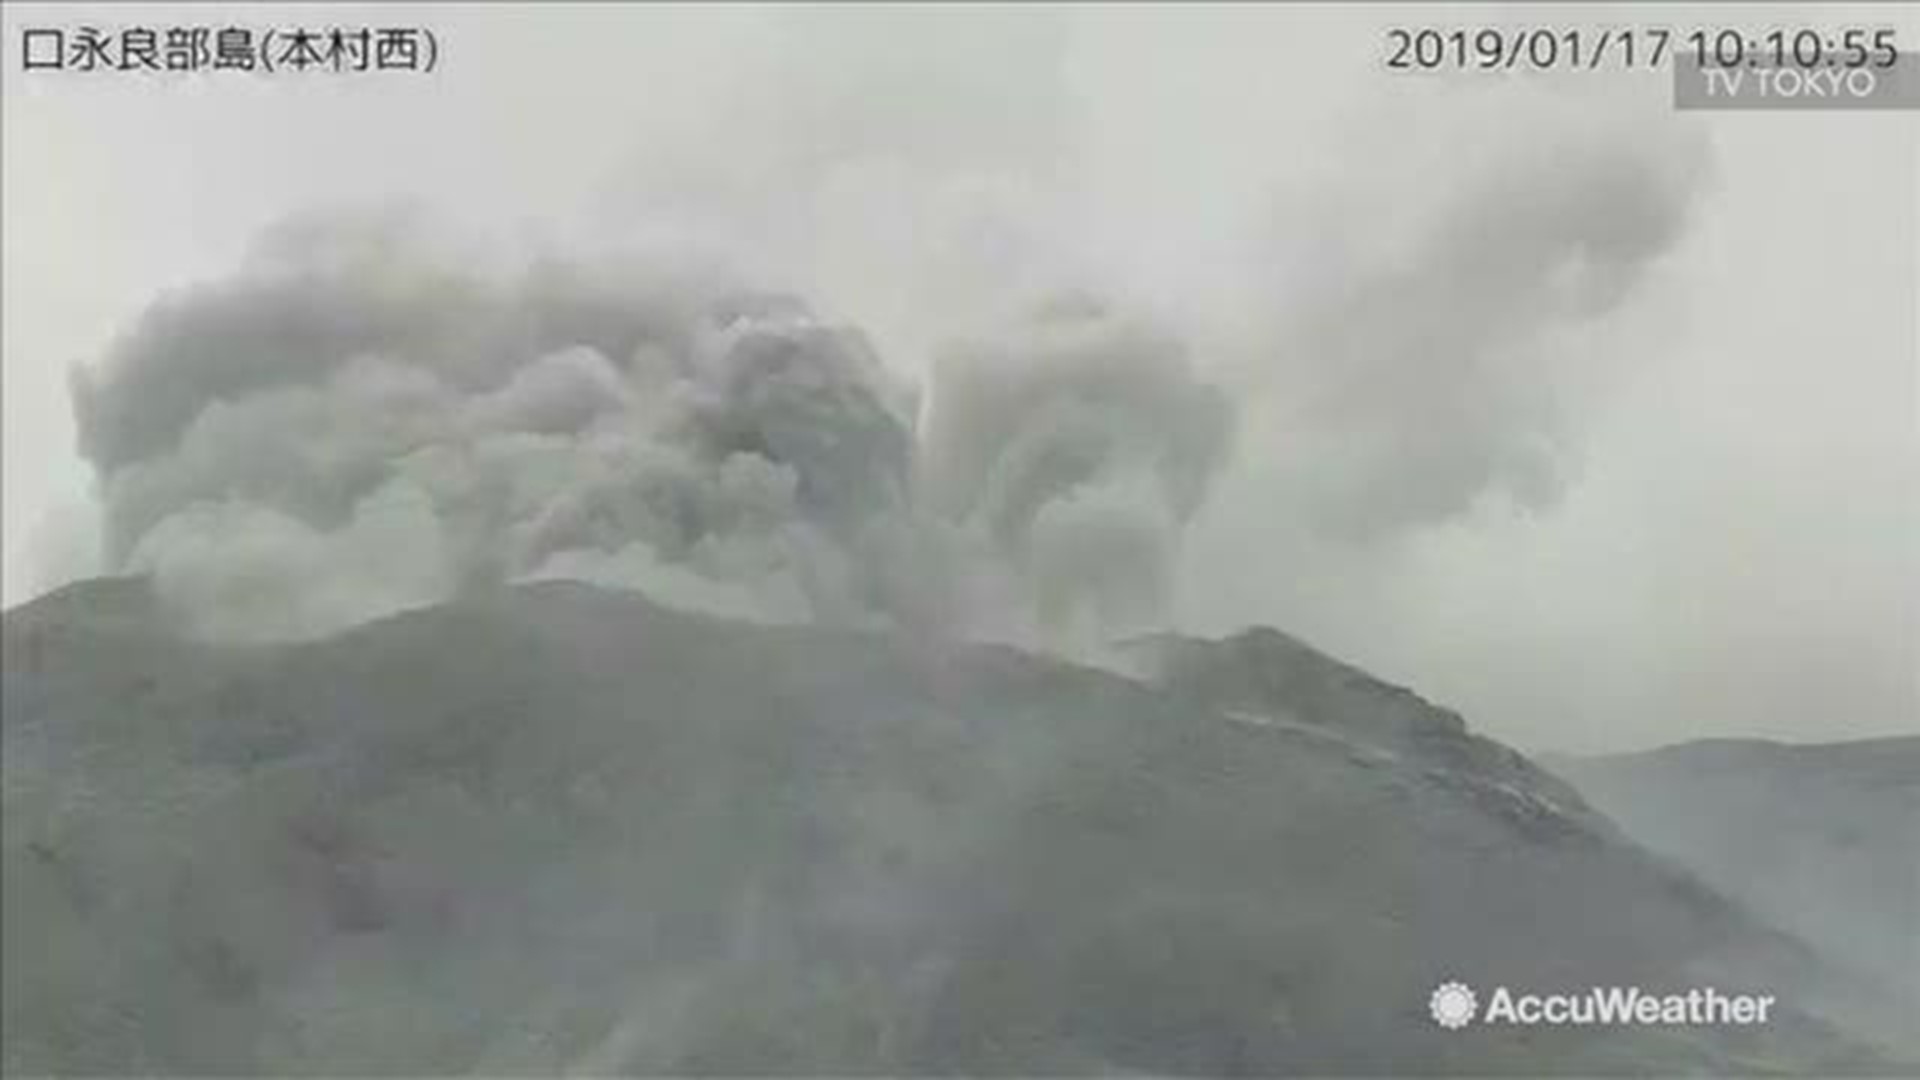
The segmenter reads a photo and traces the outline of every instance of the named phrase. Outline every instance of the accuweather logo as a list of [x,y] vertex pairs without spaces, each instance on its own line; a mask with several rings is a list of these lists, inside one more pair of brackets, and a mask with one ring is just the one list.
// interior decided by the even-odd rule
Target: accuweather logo
[[1462,983],[1448,981],[1439,985],[1430,996],[1429,1006],[1432,1017],[1438,1025],[1449,1030],[1462,1028],[1472,1021],[1477,1010],[1477,1000],[1472,990]]
[[1578,993],[1515,993],[1504,985],[1494,988],[1483,1008],[1476,993],[1464,983],[1444,980],[1429,996],[1429,1011],[1435,1023],[1445,1030],[1459,1030],[1474,1022],[1523,1026],[1602,1025],[1718,1025],[1749,1026],[1767,1023],[1776,998],[1771,995],[1731,994],[1709,987],[1668,994],[1649,994],[1637,987],[1592,987]]

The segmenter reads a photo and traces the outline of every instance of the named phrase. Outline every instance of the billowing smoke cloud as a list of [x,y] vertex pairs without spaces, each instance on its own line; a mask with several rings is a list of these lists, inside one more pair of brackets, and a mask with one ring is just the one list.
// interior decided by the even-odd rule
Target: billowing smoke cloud
[[315,223],[278,235],[236,280],[163,300],[94,371],[76,375],[75,397],[83,448],[99,472],[110,564],[151,573],[213,633],[307,634],[501,581],[555,574],[622,580],[698,606],[779,618],[856,619],[892,613],[904,577],[890,571],[911,541],[912,404],[856,332],[817,321],[800,302],[633,268],[545,266],[503,277],[456,269],[402,220]]
[[[976,627],[1036,603],[1077,619],[1163,586],[1132,573],[1171,546],[1175,629],[1276,625],[1448,702],[1498,733],[1555,745],[1618,746],[1688,734],[1822,735],[1911,727],[1912,532],[1901,499],[1912,443],[1911,259],[1875,243],[1912,160],[1852,130],[1824,128],[1818,157],[1710,115],[1674,113],[1659,82],[1639,72],[1409,80],[1382,72],[1378,49],[1391,13],[1223,6],[1207,12],[973,6],[679,13],[587,4],[551,24],[560,62],[528,75],[523,21],[446,16],[464,62],[369,111],[359,95],[295,95],[306,119],[292,124],[278,102],[186,91],[134,102],[7,99],[47,121],[8,124],[8,603],[82,575],[161,563],[222,591],[214,610],[312,610],[283,622],[337,624],[361,597],[445,596],[464,582],[541,571],[638,585],[675,601],[737,613],[869,610],[856,593],[933,612],[932,622]],[[630,419],[637,427],[664,411],[631,367],[641,336],[676,373],[738,279],[799,292],[822,323],[860,326],[889,370],[920,387],[918,443],[944,445],[934,356],[1015,354],[1029,324],[1004,314],[1064,286],[1085,288],[1185,344],[1198,382],[1224,387],[1233,405],[1232,451],[1186,525],[1154,468],[1088,468],[1106,481],[1062,486],[995,537],[982,476],[912,491],[907,525],[867,530],[884,557],[852,557],[824,528],[785,515],[790,463],[727,475],[666,428],[623,442],[632,458],[712,484],[694,504],[740,529],[680,541],[682,516],[651,511],[643,536],[572,478],[625,476],[632,467],[603,448]],[[538,238],[573,259],[600,246],[696,248],[748,276],[688,273],[683,258],[622,268],[538,267],[524,274],[427,256],[404,233],[310,227],[276,254],[161,305],[111,358],[97,339],[148,281],[211,280],[208,261],[272,215],[330,201],[414,197],[464,231]],[[58,386],[45,373],[74,358],[93,362],[82,405],[100,504],[30,526],[81,493]],[[1808,677],[1802,638],[1851,643]],[[1817,257],[1838,243],[1865,254],[1850,274]],[[1125,578],[1097,604],[1074,582]],[[48,176],[100,178],[84,200]]]
[[[963,633],[1118,632],[1186,613],[1276,618],[1236,609],[1239,590],[1183,563],[1188,527],[1253,534],[1222,567],[1257,557],[1298,577],[1317,574],[1315,544],[1404,535],[1457,518],[1489,495],[1544,508],[1564,487],[1592,397],[1579,364],[1583,329],[1631,298],[1686,229],[1703,170],[1687,132],[1611,126],[1563,101],[1521,109],[1497,94],[1408,149],[1363,146],[1350,164],[1276,194],[1268,229],[1232,223],[1272,245],[1252,251],[1196,234],[1191,249],[1222,256],[1207,274],[1161,273],[1137,258],[1092,275],[1168,212],[1067,214],[1075,168],[1034,165],[1023,144],[922,161],[926,148],[948,145],[908,120],[876,122],[856,152],[771,171],[779,196],[746,192],[700,214],[647,199],[644,212],[701,232],[731,221],[814,222],[803,243],[763,222],[744,232],[788,253],[755,262],[723,243],[724,256],[884,326],[895,357],[801,301],[743,286],[744,276],[677,258],[487,268],[404,217],[306,221],[280,230],[233,279],[162,300],[74,389],[82,447],[100,478],[107,566],[151,573],[213,633],[308,634],[499,582],[558,575],[637,587],[671,603],[755,618],[928,623]],[[900,229],[824,229],[848,176],[886,179]],[[1018,237],[985,253],[924,238]],[[1030,192],[1035,198],[959,199],[952,180],[968,191]],[[1053,107],[1038,143],[1066,139]],[[1113,296],[1152,300],[1152,319]]]
[[858,331],[819,321],[801,301],[731,286],[721,274],[660,274],[635,265],[556,265],[496,275],[459,267],[407,217],[313,221],[276,233],[235,280],[162,300],[74,390],[83,448],[99,473],[109,563],[153,576],[208,634],[300,637],[506,581],[562,576],[638,587],[667,602],[746,617],[852,623],[885,619],[964,626],[981,613],[966,596],[1040,607],[1015,613],[1011,625],[1060,624],[1069,616],[1146,618],[1161,604],[1175,527],[1192,513],[1219,453],[1224,409],[1195,383],[1175,345],[1086,304],[1045,310],[1029,325],[954,351],[934,388],[937,441],[924,453],[915,438],[915,394],[895,381]]
[[1178,342],[1085,296],[1068,296],[1046,304],[992,337],[957,343],[941,355],[933,370],[922,477],[926,496],[945,518],[958,521],[1015,570],[1049,626],[1075,622],[1105,628],[1151,621],[1164,612],[1179,528],[1193,515],[1227,449],[1229,411],[1220,393],[1199,380]]

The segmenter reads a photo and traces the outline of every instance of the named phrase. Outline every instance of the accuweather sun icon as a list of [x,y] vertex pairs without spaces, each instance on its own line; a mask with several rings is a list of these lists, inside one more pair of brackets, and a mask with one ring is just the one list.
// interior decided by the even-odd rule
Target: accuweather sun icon
[[1433,1020],[1442,1028],[1456,1030],[1464,1027],[1472,1021],[1477,1011],[1477,1000],[1472,990],[1464,984],[1456,981],[1448,981],[1440,984],[1430,995],[1429,1006]]

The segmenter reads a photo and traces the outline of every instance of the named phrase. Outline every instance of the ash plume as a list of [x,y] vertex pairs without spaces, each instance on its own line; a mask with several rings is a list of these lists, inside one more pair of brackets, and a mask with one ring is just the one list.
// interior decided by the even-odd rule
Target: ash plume
[[74,390],[83,450],[98,471],[109,563],[149,573],[212,632],[295,637],[493,583],[570,571],[658,589],[693,605],[792,618],[850,619],[886,611],[890,600],[865,568],[907,518],[913,440],[908,404],[857,331],[820,322],[799,302],[705,280],[622,267],[545,265],[493,277],[456,268],[402,224],[384,220],[312,224],[278,235],[236,279],[162,300]]
[[[1455,126],[1434,128],[1423,151],[1373,148],[1316,184],[1272,198],[1273,249],[1244,252],[1205,275],[1088,272],[1104,251],[1147,241],[1122,209],[1092,243],[1048,216],[1076,196],[1018,168],[975,176],[1043,194],[986,215],[1020,238],[993,274],[928,273],[906,240],[880,303],[803,267],[839,265],[827,235],[824,253],[743,261],[777,282],[822,286],[824,309],[729,269],[673,257],[538,261],[502,268],[470,258],[405,214],[306,218],[275,231],[231,278],[162,298],[73,388],[81,446],[98,479],[104,568],[149,573],[209,634],[298,637],[502,582],[561,576],[635,587],[673,604],[757,619],[903,624],[950,633],[1052,640],[1165,626],[1175,610],[1242,613],[1231,559],[1182,560],[1190,531],[1309,579],[1336,553],[1459,519],[1489,495],[1543,509],[1567,486],[1598,376],[1578,363],[1587,331],[1636,296],[1689,227],[1704,169],[1690,132],[1611,128],[1561,104],[1516,121],[1503,98],[1491,112],[1513,130],[1475,144]],[[819,310],[878,313],[896,355],[880,356],[869,334]],[[853,229],[856,252],[892,251],[887,238]],[[1448,157],[1459,144],[1483,146],[1464,166]],[[1194,251],[1222,250],[1215,237],[1193,236]],[[939,188],[899,202],[940,204]]]
[[664,273],[648,266],[543,264],[491,274],[448,259],[410,218],[316,220],[276,232],[234,279],[162,299],[73,390],[83,450],[98,472],[108,564],[152,576],[203,632],[219,637],[303,637],[507,581],[564,576],[640,588],[669,603],[757,619],[969,625],[992,603],[1033,594],[1041,611],[993,614],[998,626],[1056,625],[1072,611],[1140,615],[1161,603],[1173,528],[1191,514],[1218,455],[1221,407],[1196,384],[1175,347],[1095,308],[1063,308],[952,353],[932,387],[934,442],[923,445],[914,426],[915,392],[895,379],[858,330],[818,319],[800,299],[742,287],[721,274]]
[[1011,566],[1037,603],[1042,623],[1053,626],[1076,622],[1106,628],[1151,622],[1164,612],[1179,529],[1197,509],[1228,448],[1229,411],[1221,392],[1200,380],[1178,341],[1085,295],[1070,295],[1040,306],[997,334],[954,343],[937,359],[932,375],[921,477],[927,501]]

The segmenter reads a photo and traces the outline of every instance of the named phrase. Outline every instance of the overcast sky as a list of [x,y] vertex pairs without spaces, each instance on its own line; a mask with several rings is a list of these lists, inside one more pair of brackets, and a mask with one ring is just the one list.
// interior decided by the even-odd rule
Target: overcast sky
[[[609,250],[672,239],[732,260],[870,333],[887,364],[917,382],[935,346],[1012,279],[1101,285],[1179,329],[1202,368],[1240,403],[1235,450],[1183,538],[1173,618],[1194,631],[1272,623],[1461,710],[1478,726],[1531,749],[1613,749],[1716,734],[1823,739],[1920,730],[1920,381],[1920,113],[1672,113],[1665,72],[1442,78],[1385,71],[1385,27],[1535,22],[1572,26],[1898,26],[1905,49],[1920,41],[1912,7],[1548,6],[1538,11],[1327,6],[819,11],[558,5],[200,8],[7,5],[4,122],[4,533],[7,606],[99,566],[91,468],[76,452],[67,369],[91,362],[158,296],[229,274],[260,233],[293,214],[413,202],[485,245],[529,251]],[[436,74],[165,78],[20,72],[20,30],[34,25],[214,25],[429,25],[444,53]],[[1582,256],[1570,283],[1530,273],[1563,270],[1538,234],[1564,227]]]

